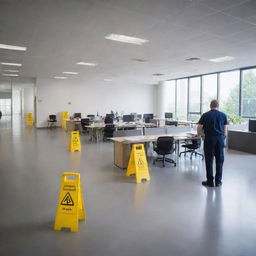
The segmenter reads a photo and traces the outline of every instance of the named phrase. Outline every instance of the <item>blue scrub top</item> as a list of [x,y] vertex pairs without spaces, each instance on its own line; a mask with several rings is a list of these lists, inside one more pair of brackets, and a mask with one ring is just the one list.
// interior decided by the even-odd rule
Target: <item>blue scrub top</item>
[[223,135],[224,137],[224,125],[227,125],[228,123],[226,114],[215,109],[213,109],[203,114],[200,119],[199,122],[200,125],[203,125],[203,129],[206,137],[215,136],[219,136]]

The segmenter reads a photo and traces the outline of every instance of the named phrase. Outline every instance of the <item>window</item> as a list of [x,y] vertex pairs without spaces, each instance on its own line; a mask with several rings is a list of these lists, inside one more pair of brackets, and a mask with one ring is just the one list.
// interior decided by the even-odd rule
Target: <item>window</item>
[[188,79],[179,79],[181,80],[177,80],[177,120],[187,120],[187,97],[188,83]]
[[173,117],[175,114],[175,80],[171,81],[166,81],[164,85],[163,97],[164,107],[164,112],[169,112],[173,113]]
[[2,113],[2,115],[11,115],[11,99],[0,99],[0,110]]
[[239,78],[240,72],[238,71],[234,71],[230,72],[226,72],[220,73],[219,96],[219,105],[220,103],[219,109],[224,112],[229,116],[238,116],[239,114]]
[[194,77],[189,79],[189,109],[188,120],[190,120],[194,122],[196,122],[199,120],[200,116],[200,104],[201,86],[201,78],[199,77]]
[[243,70],[242,73],[242,116],[245,117],[256,117],[256,69],[250,69],[248,70]]
[[202,78],[202,84],[203,82],[202,89],[202,111],[203,113],[208,111],[209,109],[210,111],[210,103],[213,99],[217,99],[217,74],[211,74],[209,75],[204,75]]

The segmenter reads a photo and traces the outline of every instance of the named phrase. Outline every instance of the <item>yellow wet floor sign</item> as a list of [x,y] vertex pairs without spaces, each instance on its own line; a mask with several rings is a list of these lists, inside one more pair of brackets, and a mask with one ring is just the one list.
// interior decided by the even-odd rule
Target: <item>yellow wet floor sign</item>
[[32,113],[27,113],[26,116],[26,124],[29,125],[33,125],[33,117]]
[[68,118],[69,114],[67,111],[63,111],[65,112],[62,112],[62,128],[66,130],[66,121],[69,117]]
[[148,169],[148,165],[144,148],[144,145],[142,144],[135,144],[132,146],[132,150],[131,152],[128,166],[126,175],[129,176],[133,174],[137,175],[136,176],[136,181],[137,183],[141,183],[142,180],[147,179],[145,180],[150,180],[149,172]]
[[86,218],[83,198],[82,189],[80,181],[80,174],[78,173],[67,172],[62,174],[60,193],[58,203],[58,207],[55,220],[54,230],[60,230],[63,228],[70,228],[71,232],[78,232],[78,224],[79,220],[85,220]]
[[69,150],[70,152],[79,151],[81,152],[81,145],[79,131],[73,131],[72,133],[71,131],[70,141]]

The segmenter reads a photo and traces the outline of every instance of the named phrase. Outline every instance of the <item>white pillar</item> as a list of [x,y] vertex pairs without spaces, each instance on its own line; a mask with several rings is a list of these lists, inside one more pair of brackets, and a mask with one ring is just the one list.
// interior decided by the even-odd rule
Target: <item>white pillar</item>
[[168,96],[167,98],[167,83],[169,82],[164,81],[160,81],[158,85],[157,96],[157,117],[160,118],[164,118],[164,114],[166,110]]

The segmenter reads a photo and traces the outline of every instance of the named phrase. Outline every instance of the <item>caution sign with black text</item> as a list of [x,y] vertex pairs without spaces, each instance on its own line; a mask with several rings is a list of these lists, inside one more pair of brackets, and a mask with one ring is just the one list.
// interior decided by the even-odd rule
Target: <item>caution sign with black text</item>
[[34,122],[32,113],[27,113],[26,116],[26,124],[29,125],[33,125]]
[[70,152],[80,151],[81,153],[81,145],[79,131],[73,131],[72,133],[71,131],[70,142],[69,148]]
[[63,111],[65,112],[62,112],[62,128],[66,130],[66,120],[70,119],[69,118],[69,113],[67,111]]
[[142,180],[150,180],[148,165],[144,148],[144,145],[142,144],[135,144],[132,146],[132,150],[131,152],[128,166],[126,175],[129,176],[135,174],[136,176],[136,182],[141,184]]
[[86,218],[83,198],[82,189],[80,181],[80,173],[63,173],[61,181],[60,193],[58,203],[58,207],[55,221],[54,230],[61,230],[61,228],[70,228],[72,232],[78,232],[78,224],[79,220],[85,220]]

